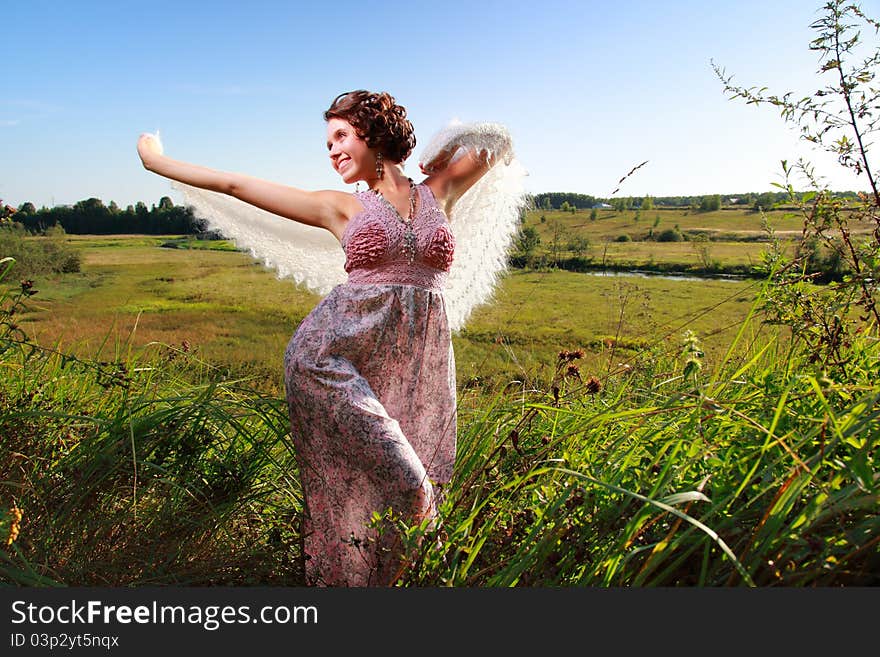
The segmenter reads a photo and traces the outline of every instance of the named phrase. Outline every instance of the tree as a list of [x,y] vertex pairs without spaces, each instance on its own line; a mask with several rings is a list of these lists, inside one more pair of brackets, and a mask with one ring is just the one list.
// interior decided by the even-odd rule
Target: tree
[[36,209],[33,203],[29,202],[24,202],[19,206],[18,211],[20,214],[27,215],[31,215],[36,213]]
[[617,212],[621,213],[627,210],[631,207],[631,199],[627,198],[614,198],[611,204],[613,209]]
[[564,232],[564,228],[559,220],[554,220],[551,225],[552,235],[550,246],[551,255],[554,265],[558,263],[559,254],[562,248],[562,240]]
[[516,242],[517,250],[524,255],[528,256],[531,255],[540,243],[540,237],[537,230],[531,226],[525,226],[519,233]]
[[757,212],[765,211],[771,209],[776,202],[776,195],[772,192],[764,192],[757,196],[753,204],[753,210]]
[[700,212],[720,211],[722,205],[720,195],[715,195],[702,197],[699,207]]
[[693,237],[691,242],[692,247],[698,258],[701,266],[703,270],[708,271],[712,269],[714,264],[711,254],[711,243],[707,235],[701,233]]
[[576,236],[568,242],[568,250],[572,252],[574,256],[579,258],[584,256],[590,248],[590,242],[588,238],[584,236]]
[[103,234],[111,231],[112,222],[109,209],[103,203],[101,199],[94,197],[76,202],[64,225],[65,229],[78,233],[86,233]]
[[[765,88],[735,86],[721,68],[711,63],[728,94],[749,104],[770,106],[779,111],[784,121],[797,126],[803,139],[837,156],[838,163],[866,179],[868,191],[855,202],[842,199],[823,186],[809,161],[800,160],[793,166],[782,160],[785,184],[777,184],[800,209],[803,217],[802,245],[791,259],[778,246],[768,254],[766,263],[770,278],[764,308],[770,320],[790,327],[795,337],[810,350],[811,359],[829,370],[835,368],[838,376],[846,377],[847,349],[858,335],[876,338],[880,321],[880,192],[868,155],[871,136],[880,131],[880,91],[874,82],[880,62],[880,43],[876,38],[880,22],[867,16],[857,5],[843,0],[833,0],[822,6],[821,15],[810,26],[817,34],[808,47],[818,54],[820,76],[830,76],[830,82],[807,96],[788,92],[782,95],[768,94]],[[840,282],[818,290],[805,284],[813,279],[808,272],[809,264],[824,261],[843,271]],[[803,196],[795,192],[791,179],[798,172],[813,188]],[[861,30],[867,28],[876,36],[865,43],[867,57],[862,49]],[[861,235],[854,235],[851,226],[868,226]]]

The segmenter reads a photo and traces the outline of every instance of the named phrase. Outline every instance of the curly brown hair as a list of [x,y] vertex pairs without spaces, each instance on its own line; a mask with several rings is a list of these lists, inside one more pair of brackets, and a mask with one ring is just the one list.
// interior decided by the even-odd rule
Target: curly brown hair
[[404,162],[412,152],[416,143],[413,126],[406,116],[406,109],[397,103],[393,96],[385,92],[377,93],[361,90],[356,90],[341,94],[335,98],[328,110],[323,113],[325,121],[335,118],[343,119],[351,124],[360,138],[365,140],[368,147],[377,149],[384,157],[393,162]]

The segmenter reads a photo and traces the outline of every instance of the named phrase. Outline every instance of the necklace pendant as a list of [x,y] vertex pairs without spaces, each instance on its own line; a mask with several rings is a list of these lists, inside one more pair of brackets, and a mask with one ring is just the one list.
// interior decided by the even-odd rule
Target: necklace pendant
[[410,190],[409,195],[409,208],[410,210],[408,219],[404,219],[393,204],[387,200],[378,188],[371,188],[378,198],[380,198],[390,211],[396,220],[405,226],[405,231],[402,246],[402,250],[407,257],[408,264],[413,264],[417,250],[417,239],[412,227],[413,222],[415,219],[415,185],[411,179],[409,179]]
[[417,241],[411,225],[407,225],[407,229],[404,237],[403,250],[407,255],[409,264],[413,264],[417,247]]

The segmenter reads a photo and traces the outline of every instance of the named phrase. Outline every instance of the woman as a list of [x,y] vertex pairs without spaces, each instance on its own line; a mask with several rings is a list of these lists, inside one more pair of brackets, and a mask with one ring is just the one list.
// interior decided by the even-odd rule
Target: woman
[[455,455],[455,368],[443,290],[456,244],[447,218],[458,200],[502,157],[509,159],[511,150],[508,132],[495,123],[451,127],[436,140],[429,160],[420,164],[426,179],[416,185],[402,169],[415,145],[414,131],[404,109],[388,94],[359,90],[339,95],[325,113],[330,164],[346,183],[366,183],[367,192],[307,191],[234,173],[222,172],[166,158],[153,135],[141,135],[137,148],[146,169],[181,183],[231,196],[279,216],[329,231],[344,248],[347,282],[335,287],[299,325],[287,348],[284,360],[288,405],[305,504],[301,535],[306,582],[310,585],[359,586],[392,585],[406,564],[395,521],[430,522],[436,518],[437,488],[451,479]]

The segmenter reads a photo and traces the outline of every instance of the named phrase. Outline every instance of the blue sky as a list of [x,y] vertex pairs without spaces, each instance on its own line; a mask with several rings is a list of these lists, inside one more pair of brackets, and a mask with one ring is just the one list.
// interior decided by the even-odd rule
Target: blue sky
[[[518,155],[529,172],[528,192],[567,191],[605,197],[634,165],[649,162],[624,183],[617,195],[679,195],[768,191],[780,178],[780,160],[809,156],[834,189],[866,189],[866,181],[844,174],[832,158],[811,151],[773,110],[728,100],[710,65],[713,59],[740,84],[805,95],[823,84],[815,73],[817,58],[807,47],[821,0],[653,1],[543,1],[337,2],[112,2],[17,0],[6,3],[0,53],[3,89],[0,105],[0,199],[9,204],[63,205],[94,196],[123,206],[141,199],[151,205],[164,195],[180,200],[167,181],[142,169],[134,148],[139,133],[159,129],[168,155],[219,169],[239,171],[308,189],[348,189],[328,167],[322,113],[338,93],[357,88],[389,91],[407,108],[420,142],[406,169],[418,179],[417,156],[432,134],[451,119],[501,121],[511,129]],[[871,16],[880,16],[880,0],[860,3]]]

